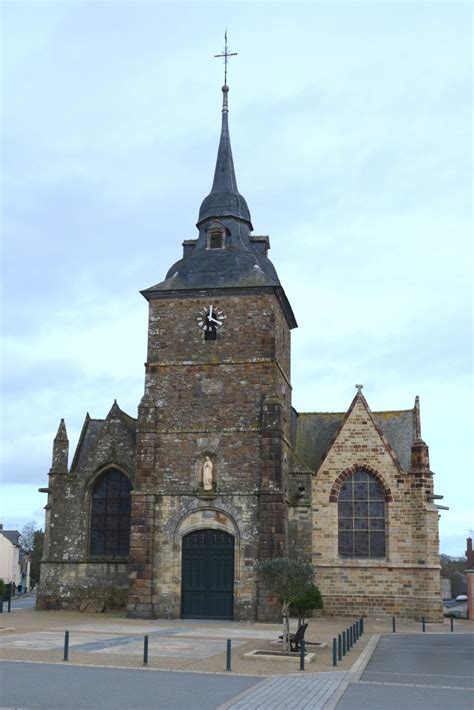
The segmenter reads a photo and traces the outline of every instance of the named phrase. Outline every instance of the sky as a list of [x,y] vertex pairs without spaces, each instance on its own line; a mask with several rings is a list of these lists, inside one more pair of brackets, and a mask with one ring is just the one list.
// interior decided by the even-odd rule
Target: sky
[[180,258],[182,239],[195,238],[198,208],[211,186],[219,136],[223,64],[213,56],[222,51],[227,26],[230,51],[239,52],[229,63],[230,128],[238,185],[249,205],[256,234],[270,234],[271,256],[300,326],[292,334],[293,404],[298,411],[346,411],[360,382],[372,411],[408,409],[420,395],[423,439],[428,443],[436,493],[444,495],[440,524],[441,552],[462,557],[468,532],[474,528],[472,432],[472,151],[472,8],[469,2],[210,2],[36,2],[1,2],[2,18],[2,203],[2,423],[0,520],[6,528],[19,528],[30,520],[43,527],[45,496],[36,490],[47,485],[53,439],[61,417],[65,419],[73,454],[86,412],[95,418],[105,418],[114,400],[133,417],[143,392],[148,306],[139,291],[162,280],[170,265]]

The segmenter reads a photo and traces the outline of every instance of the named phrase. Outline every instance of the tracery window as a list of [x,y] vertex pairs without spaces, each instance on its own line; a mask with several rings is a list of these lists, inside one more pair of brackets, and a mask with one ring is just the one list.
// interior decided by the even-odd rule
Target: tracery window
[[131,485],[127,477],[118,469],[110,468],[99,478],[94,487],[92,494],[90,535],[90,554],[94,556],[119,556],[123,557],[129,554],[130,535],[131,501],[130,493]]
[[346,479],[341,488],[338,499],[338,538],[339,556],[347,558],[385,558],[385,495],[382,485],[374,476],[363,470],[358,470]]

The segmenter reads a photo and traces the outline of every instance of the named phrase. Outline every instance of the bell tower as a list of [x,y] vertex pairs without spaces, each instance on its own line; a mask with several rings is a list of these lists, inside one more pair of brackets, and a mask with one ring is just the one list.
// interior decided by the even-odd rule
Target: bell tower
[[228,82],[223,85],[222,124],[212,189],[200,206],[196,239],[183,241],[183,256],[168,271],[163,281],[141,292],[149,304],[148,344],[144,395],[139,406],[137,430],[136,486],[132,493],[132,514],[128,616],[135,617],[267,619],[274,614],[259,591],[256,570],[257,560],[288,553],[286,486],[290,441],[291,399],[290,368],[290,330],[297,326],[293,312],[268,255],[269,237],[254,236],[249,207],[237,187],[228,124]]

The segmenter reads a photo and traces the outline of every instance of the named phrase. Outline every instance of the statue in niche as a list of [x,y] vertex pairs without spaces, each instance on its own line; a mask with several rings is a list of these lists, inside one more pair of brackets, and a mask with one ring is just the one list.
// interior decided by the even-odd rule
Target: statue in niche
[[209,456],[205,456],[202,469],[202,481],[203,489],[207,491],[213,491],[213,463]]

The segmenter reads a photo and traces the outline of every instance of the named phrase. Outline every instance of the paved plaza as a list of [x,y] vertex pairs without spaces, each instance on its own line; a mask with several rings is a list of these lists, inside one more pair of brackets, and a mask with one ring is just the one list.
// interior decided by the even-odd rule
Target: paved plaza
[[[397,622],[397,634],[391,633],[391,621],[386,619],[365,621],[365,633],[334,668],[332,661],[332,639],[354,620],[311,618],[307,632],[308,650],[315,654],[315,660],[300,672],[298,657],[276,661],[250,660],[243,655],[253,649],[278,650],[281,625],[187,620],[129,620],[118,614],[82,614],[74,612],[38,612],[24,603],[0,616],[0,708],[27,710],[107,709],[186,708],[190,710],[287,710],[381,709],[438,710],[454,705],[459,710],[472,710],[474,651],[474,623],[456,620],[453,634],[448,623],[428,625],[425,634],[416,622]],[[228,638],[232,644],[232,671],[226,671],[226,648]],[[63,662],[65,630],[69,632],[69,661]],[[148,639],[148,667],[143,667],[143,648],[145,635]]]

